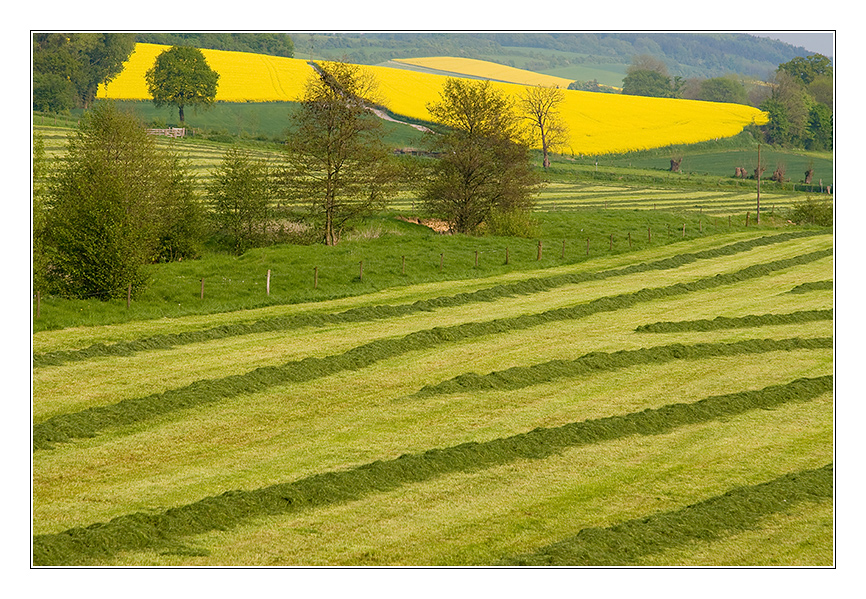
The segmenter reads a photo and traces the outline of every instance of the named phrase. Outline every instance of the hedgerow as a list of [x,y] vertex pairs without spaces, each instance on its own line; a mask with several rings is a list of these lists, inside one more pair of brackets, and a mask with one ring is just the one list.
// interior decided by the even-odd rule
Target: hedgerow
[[[187,386],[140,398],[131,398],[112,405],[93,407],[76,413],[60,414],[33,426],[33,450],[48,449],[56,442],[64,442],[73,438],[90,437],[108,427],[134,423],[176,410],[202,405],[242,394],[259,392],[277,385],[308,381],[344,371],[361,369],[381,360],[416,351],[486,335],[501,334],[553,322],[582,318],[597,313],[628,308],[640,303],[734,283],[765,275],[778,270],[820,259],[832,253],[832,248],[764,264],[754,265],[733,273],[722,274],[686,283],[596,299],[586,304],[504,319],[482,322],[473,322],[418,331],[396,339],[381,339],[356,347],[341,354],[321,358],[309,357],[279,366],[260,367],[250,372],[217,379],[199,380]],[[466,385],[489,384],[500,372],[485,378],[471,373],[419,391],[420,395],[448,392]]]
[[709,541],[738,532],[757,528],[763,518],[778,513],[786,512],[800,503],[824,501],[833,497],[833,463],[817,469],[794,472],[758,485],[737,487],[724,494],[680,509],[634,519],[606,528],[589,528],[581,530],[577,535],[541,549],[534,553],[505,559],[498,565],[535,566],[617,566],[637,564],[642,556],[660,552],[697,541]]
[[191,551],[180,542],[183,537],[232,527],[253,516],[284,514],[360,498],[372,493],[389,491],[402,485],[420,482],[451,473],[475,471],[523,459],[543,459],[570,447],[590,444],[636,434],[651,435],[667,433],[679,427],[733,416],[755,409],[767,409],[790,402],[806,402],[832,390],[832,376],[805,378],[762,389],[709,397],[690,404],[681,403],[624,415],[567,424],[556,428],[537,428],[529,432],[481,443],[473,442],[416,454],[405,454],[395,459],[369,463],[349,470],[321,473],[302,479],[249,491],[234,490],[159,513],[137,513],[119,516],[106,523],[98,523],[53,534],[36,535],[33,539],[33,565],[73,565],[108,557],[120,551],[150,548]]
[[562,286],[655,270],[673,269],[699,260],[731,255],[760,247],[818,234],[813,231],[792,231],[777,235],[760,237],[698,252],[686,253],[660,260],[599,272],[585,272],[535,278],[514,283],[500,285],[472,292],[417,301],[411,304],[370,306],[355,308],[338,313],[324,314],[303,314],[265,319],[250,323],[223,325],[209,329],[151,336],[141,339],[110,344],[98,343],[82,349],[56,351],[33,355],[34,368],[106,356],[129,356],[141,351],[168,349],[181,345],[205,342],[229,337],[351,322],[359,322],[397,317],[419,312],[464,305],[477,302],[488,302],[515,295],[526,295],[550,290]]
[[778,325],[783,325],[833,319],[833,309],[827,310],[817,310],[801,311],[785,314],[750,315],[742,317],[727,317],[719,316],[712,320],[706,319],[686,321],[660,322],[638,326],[635,331],[641,333],[663,333],[693,331],[705,331],[736,328],[747,328]]

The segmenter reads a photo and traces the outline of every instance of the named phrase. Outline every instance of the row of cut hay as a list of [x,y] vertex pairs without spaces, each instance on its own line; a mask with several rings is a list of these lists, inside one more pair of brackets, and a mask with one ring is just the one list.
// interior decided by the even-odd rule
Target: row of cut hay
[[32,365],[36,368],[107,356],[128,356],[137,352],[168,348],[237,336],[348,322],[357,322],[392,318],[420,312],[481,302],[490,302],[506,297],[544,292],[563,286],[656,270],[669,270],[697,261],[727,256],[800,238],[807,238],[818,234],[812,231],[790,231],[784,233],[759,237],[701,251],[683,253],[667,258],[599,272],[580,272],[550,276],[538,276],[530,279],[480,289],[476,291],[415,301],[410,304],[363,306],[336,313],[304,314],[264,319],[249,323],[226,325],[201,330],[153,336],[111,344],[97,343],[81,349],[34,353]]
[[371,493],[387,491],[402,485],[420,482],[449,473],[474,471],[524,459],[543,459],[570,447],[595,443],[631,435],[657,435],[683,426],[725,418],[756,409],[768,409],[790,402],[806,402],[832,390],[832,376],[812,379],[798,379],[787,384],[707,398],[691,404],[672,404],[659,409],[570,424],[555,428],[538,428],[526,433],[482,443],[469,443],[442,449],[432,449],[420,454],[405,454],[394,460],[378,461],[340,472],[327,472],[296,481],[248,491],[236,490],[159,513],[136,513],[117,517],[109,521],[54,534],[36,535],[33,540],[33,565],[63,565],[86,564],[91,560],[109,557],[120,551],[156,547],[179,548],[184,538],[211,530],[233,527],[254,516],[288,513],[361,498]]
[[[33,426],[33,451],[51,448],[56,443],[94,435],[106,428],[140,422],[176,410],[210,403],[242,394],[254,393],[278,385],[315,379],[339,372],[362,369],[379,361],[412,352],[479,337],[526,329],[547,323],[584,318],[590,315],[628,308],[641,303],[713,288],[767,275],[783,269],[817,260],[832,254],[829,249],[749,267],[736,272],[663,287],[597,299],[585,304],[492,321],[465,323],[448,327],[439,327],[414,332],[397,339],[380,339],[354,348],[341,354],[319,358],[309,357],[279,366],[260,367],[250,372],[217,379],[197,381],[187,386],[138,398],[127,399],[113,405],[96,407],[70,414],[60,414]],[[436,385],[426,387],[418,393],[424,395],[444,393],[465,388],[469,380],[472,387],[496,385],[503,375],[495,373],[486,377],[463,375]],[[531,380],[542,380],[549,365],[536,366]],[[520,369],[512,369],[506,377],[509,382]],[[777,351],[781,347],[758,351]],[[674,358],[679,350],[672,347]]]
[[784,314],[749,315],[741,317],[729,317],[719,316],[713,319],[707,319],[683,321],[669,321],[646,324],[637,327],[635,331],[641,333],[665,333],[691,331],[707,331],[737,328],[748,328],[783,325],[833,319],[833,310],[807,310]]
[[820,468],[790,473],[762,484],[735,488],[724,494],[681,509],[654,514],[603,528],[585,528],[574,536],[538,550],[534,553],[506,558],[500,562],[500,566],[623,566],[639,564],[642,557],[698,542],[709,542],[740,531],[752,530],[759,527],[762,519],[775,514],[788,512],[804,502],[819,502],[831,500],[833,496],[833,464]]

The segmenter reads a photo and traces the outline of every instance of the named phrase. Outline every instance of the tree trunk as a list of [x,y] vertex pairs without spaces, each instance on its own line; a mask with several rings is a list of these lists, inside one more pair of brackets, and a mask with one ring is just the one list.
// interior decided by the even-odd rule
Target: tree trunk
[[184,106],[180,104],[179,109],[179,118],[181,126],[183,126],[185,121],[184,120]]
[[805,183],[807,184],[811,184],[813,176],[813,169],[809,169],[809,170],[805,172]]

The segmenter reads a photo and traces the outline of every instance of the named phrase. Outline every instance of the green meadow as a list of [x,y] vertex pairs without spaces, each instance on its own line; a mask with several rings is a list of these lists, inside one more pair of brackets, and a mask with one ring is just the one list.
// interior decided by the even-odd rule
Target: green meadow
[[[253,249],[239,256],[207,250],[200,260],[150,265],[148,287],[130,303],[40,297],[32,322],[32,561],[35,566],[834,566],[833,230],[789,223],[792,208],[807,198],[827,195],[762,181],[760,225],[756,221],[756,182],[732,178],[730,152],[752,152],[751,148],[693,147],[681,174],[666,171],[666,152],[602,158],[557,157],[541,193],[527,237],[440,235],[414,220],[424,216],[409,189],[333,247],[285,244]],[[276,156],[272,141],[232,130],[229,106],[224,121],[204,136],[159,142],[187,159],[201,191],[227,148],[218,129],[265,156]],[[33,121],[49,155],[59,158],[72,123],[41,122]],[[833,164],[821,156],[804,156],[826,182]]]

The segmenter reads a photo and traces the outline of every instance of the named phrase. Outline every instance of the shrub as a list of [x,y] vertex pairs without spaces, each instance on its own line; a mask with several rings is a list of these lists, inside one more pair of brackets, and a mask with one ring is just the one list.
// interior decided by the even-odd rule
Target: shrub
[[826,200],[820,200],[810,197],[805,200],[795,203],[791,213],[790,220],[798,224],[811,224],[828,227],[833,226],[833,206],[832,201]]

